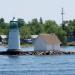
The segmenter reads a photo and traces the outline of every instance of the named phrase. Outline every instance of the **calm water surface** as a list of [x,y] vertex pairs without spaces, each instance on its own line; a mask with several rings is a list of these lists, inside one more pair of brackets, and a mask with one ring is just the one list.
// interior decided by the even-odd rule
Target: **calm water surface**
[[[61,55],[59,56],[0,56],[0,75],[75,75],[75,55]],[[33,47],[22,47],[22,49],[26,50],[28,49],[33,50]],[[68,47],[64,50],[68,50],[70,48],[72,48],[73,51],[75,49],[74,45],[73,47]],[[6,47],[4,47],[0,46],[0,50],[6,50]],[[64,49],[64,47],[62,48]]]

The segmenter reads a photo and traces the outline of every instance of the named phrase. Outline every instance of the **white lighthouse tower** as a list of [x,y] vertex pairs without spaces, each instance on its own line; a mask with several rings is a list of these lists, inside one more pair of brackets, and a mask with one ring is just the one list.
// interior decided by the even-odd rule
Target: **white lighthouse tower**
[[20,34],[19,33],[18,22],[13,20],[11,21],[10,22],[10,27],[9,31],[8,44],[8,51],[14,51],[22,49],[20,47]]

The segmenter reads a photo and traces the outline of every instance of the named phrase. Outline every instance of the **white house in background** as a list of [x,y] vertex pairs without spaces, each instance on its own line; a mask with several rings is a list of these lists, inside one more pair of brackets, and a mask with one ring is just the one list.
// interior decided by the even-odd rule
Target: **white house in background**
[[0,35],[0,43],[6,43],[7,41],[7,36],[5,35]]
[[31,39],[33,43],[34,42],[38,36],[39,35],[31,35]]
[[34,43],[34,50],[38,50],[42,51],[49,50],[60,50],[60,45],[61,43],[57,36],[53,33],[49,34],[40,34],[37,38]]
[[39,36],[37,35],[31,35],[32,40],[33,39],[35,39]]

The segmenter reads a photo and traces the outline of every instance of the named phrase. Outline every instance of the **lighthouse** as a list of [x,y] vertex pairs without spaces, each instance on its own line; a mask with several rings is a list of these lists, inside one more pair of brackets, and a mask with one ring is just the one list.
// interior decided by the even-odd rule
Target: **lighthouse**
[[22,49],[20,47],[20,33],[19,32],[18,21],[14,21],[14,18],[11,22],[10,20],[10,26],[8,39],[8,51],[14,51]]

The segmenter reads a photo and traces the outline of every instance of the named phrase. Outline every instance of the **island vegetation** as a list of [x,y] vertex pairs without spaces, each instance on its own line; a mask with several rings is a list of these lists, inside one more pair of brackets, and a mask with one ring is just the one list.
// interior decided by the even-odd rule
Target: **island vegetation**
[[[44,20],[40,17],[39,21],[37,18],[32,19],[31,21],[25,22],[24,19],[19,18],[18,21],[18,23],[20,31],[21,39],[24,39],[31,38],[31,35],[38,35],[42,33],[46,33],[50,34],[51,33],[55,33],[63,43],[64,44],[66,44],[67,36],[67,34],[71,32],[75,32],[75,18],[74,20],[64,21],[64,27],[62,27],[62,24],[57,24],[56,21],[51,20],[47,20],[43,21]],[[9,30],[10,26],[10,24],[6,22],[5,22],[4,18],[0,18],[0,35],[8,35]]]

